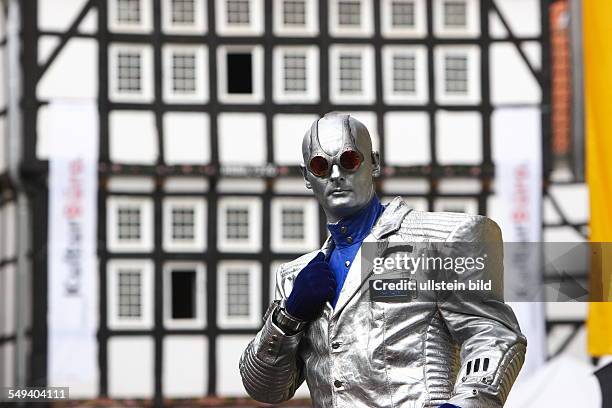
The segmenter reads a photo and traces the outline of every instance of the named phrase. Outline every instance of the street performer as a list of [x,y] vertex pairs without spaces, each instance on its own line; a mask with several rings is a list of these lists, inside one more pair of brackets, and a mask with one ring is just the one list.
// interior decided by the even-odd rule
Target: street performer
[[503,250],[488,254],[486,274],[498,289],[495,296],[479,302],[461,301],[461,296],[433,300],[400,302],[369,297],[361,269],[362,250],[368,242],[383,249],[389,242],[416,243],[492,242],[501,245],[501,232],[496,223],[484,216],[439,212],[422,212],[411,209],[398,197],[386,206],[381,204],[375,193],[373,178],[380,175],[380,155],[373,150],[369,132],[362,123],[346,114],[330,113],[314,122],[302,142],[303,171],[306,187],[312,190],[326,215],[330,236],[321,248],[280,266],[276,274],[276,295],[264,318],[264,325],[242,354],[239,366],[243,383],[249,395],[260,402],[277,403],[291,399],[297,389],[306,379],[314,407],[325,408],[379,408],[437,407],[486,408],[502,407],[524,361],[526,343],[512,310],[503,302]]

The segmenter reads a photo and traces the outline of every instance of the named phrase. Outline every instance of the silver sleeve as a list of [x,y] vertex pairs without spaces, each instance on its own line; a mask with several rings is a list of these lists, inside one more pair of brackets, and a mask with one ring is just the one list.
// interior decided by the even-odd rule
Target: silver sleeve
[[503,302],[503,246],[500,230],[496,223],[485,217],[477,216],[459,226],[451,240],[458,242],[472,242],[473,253],[464,255],[477,257],[486,254],[487,260],[485,269],[474,274],[473,278],[486,280],[490,279],[493,283],[493,292],[482,299],[462,298],[462,295],[456,295],[439,304],[439,310],[451,334],[461,346],[460,356],[461,364],[452,397],[448,402],[466,408],[481,408],[502,407],[523,364],[526,351],[526,338],[522,333],[512,309]]
[[[264,320],[264,325],[242,354],[239,364],[239,368],[243,384],[248,394],[257,401],[268,403],[278,403],[291,399],[304,380],[303,363],[298,355],[298,347],[304,332],[302,331],[290,336],[283,333],[272,321],[272,311],[275,306],[273,302],[269,307]],[[277,299],[283,298],[279,282],[279,276],[277,273],[276,294]]]

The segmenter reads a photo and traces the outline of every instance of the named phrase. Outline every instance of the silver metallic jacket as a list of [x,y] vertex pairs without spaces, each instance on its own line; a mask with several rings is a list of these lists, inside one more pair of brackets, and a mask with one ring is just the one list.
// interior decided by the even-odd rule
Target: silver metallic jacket
[[[319,319],[310,323],[306,329],[290,337],[275,326],[269,313],[262,328],[243,353],[239,365],[243,383],[250,396],[262,402],[277,403],[290,399],[305,378],[315,407],[379,408],[437,407],[447,401],[463,408],[499,407],[503,405],[524,361],[526,342],[512,311],[503,301],[503,288],[496,298],[481,302],[462,302],[456,298],[452,301],[391,303],[359,300],[366,292],[359,290],[362,282],[358,253],[346,279],[335,309],[327,302]],[[499,242],[501,247],[501,234],[497,224],[483,216],[411,210],[398,196],[388,205],[364,242]],[[283,300],[290,294],[295,277],[319,251],[315,251],[280,266],[276,276],[276,299]],[[488,257],[486,275],[500,289],[503,285],[503,248]],[[331,246],[329,238],[321,250],[328,252]]]

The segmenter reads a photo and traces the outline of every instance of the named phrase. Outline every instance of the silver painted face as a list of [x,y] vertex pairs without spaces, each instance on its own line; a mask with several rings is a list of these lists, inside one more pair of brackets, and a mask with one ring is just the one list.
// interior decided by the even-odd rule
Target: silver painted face
[[[305,134],[302,145],[302,150],[304,162],[303,171],[307,189],[312,189],[315,196],[324,210],[329,222],[335,222],[359,210],[369,203],[374,194],[373,177],[378,176],[380,171],[379,156],[377,152],[373,152],[369,132],[363,124],[350,116],[331,112],[313,123],[310,130]],[[341,165],[340,160],[342,154],[347,151],[354,151],[359,153],[361,157],[361,163],[356,170],[347,169]],[[316,176],[317,171],[311,167],[312,157],[324,157],[329,164],[328,170],[324,175]]]

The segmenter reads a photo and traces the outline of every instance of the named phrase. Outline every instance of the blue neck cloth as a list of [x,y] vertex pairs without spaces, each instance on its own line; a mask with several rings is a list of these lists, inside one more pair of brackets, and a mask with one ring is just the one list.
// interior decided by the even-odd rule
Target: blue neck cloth
[[375,194],[368,205],[351,216],[342,219],[336,223],[326,225],[327,226],[332,238],[334,246],[328,260],[331,269],[336,279],[337,284],[335,297],[331,303],[335,307],[345,280],[356,255],[363,241],[370,232],[377,219],[382,214],[384,208]]

